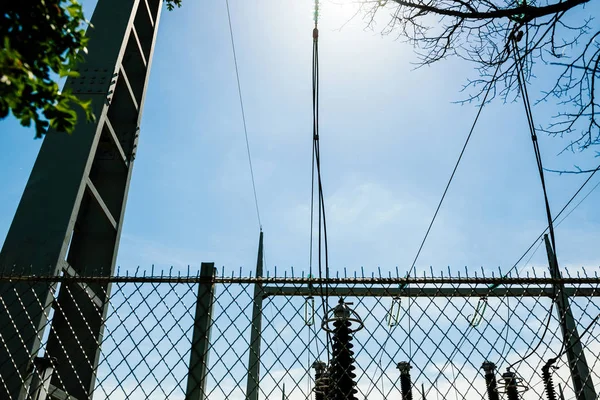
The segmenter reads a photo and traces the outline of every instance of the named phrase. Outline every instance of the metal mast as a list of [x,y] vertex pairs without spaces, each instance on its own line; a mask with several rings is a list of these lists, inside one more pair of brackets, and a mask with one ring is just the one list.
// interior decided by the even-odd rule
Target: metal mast
[[[80,112],[77,127],[72,135],[50,131],[45,138],[0,254],[0,274],[73,275],[110,275],[114,268],[138,138],[143,106],[163,0],[99,0],[91,21],[93,26],[88,29],[89,45],[85,60],[78,65],[79,77],[68,79],[65,86],[83,99],[91,99],[96,122],[88,123]],[[72,283],[62,285],[57,294],[59,309],[55,309],[50,331],[46,330],[55,291],[49,284],[14,284],[0,285],[0,294],[3,300],[0,306],[0,374],[4,381],[0,386],[0,399],[22,399],[27,397],[29,373],[43,337],[49,333],[46,355],[56,360],[50,388],[58,396],[67,394],[76,399],[89,399],[93,393],[102,336],[102,321],[107,309],[110,285],[106,283],[87,285]]]
[[[564,290],[564,285],[560,284],[554,284],[556,306],[569,367],[571,371],[571,377],[575,393],[578,400],[593,400],[597,399],[595,389],[578,331],[576,321],[574,317],[570,306],[569,299]],[[561,274],[558,267],[558,263],[555,251],[552,247],[548,235],[544,235],[544,239],[548,257],[551,277],[555,279],[561,279]]]

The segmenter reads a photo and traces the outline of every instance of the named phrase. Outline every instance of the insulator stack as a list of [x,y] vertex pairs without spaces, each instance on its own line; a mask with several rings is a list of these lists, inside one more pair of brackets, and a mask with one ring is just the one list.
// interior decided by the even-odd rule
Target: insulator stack
[[557,396],[554,388],[552,376],[550,370],[551,366],[556,360],[551,358],[542,368],[542,377],[545,385],[547,398],[549,400],[557,400]]
[[505,387],[505,391],[507,395],[508,400],[519,400],[519,395],[518,391],[517,378],[515,373],[511,371],[507,371],[502,375],[504,382]]
[[315,400],[325,400],[327,397],[329,385],[329,378],[325,363],[317,359],[312,365],[315,370],[315,386],[313,390],[315,393]]
[[402,395],[402,400],[413,400],[412,393],[412,386],[410,373],[411,365],[407,362],[398,362],[397,367],[400,372],[400,383]]
[[352,342],[353,338],[350,319],[350,310],[341,298],[339,304],[334,308],[333,337],[333,344],[331,366],[331,374],[328,400],[357,400],[356,395],[357,391],[356,388],[354,358],[353,346]]
[[488,400],[499,400],[499,397],[495,372],[495,364],[486,360],[481,367],[484,371],[487,391],[488,396]]

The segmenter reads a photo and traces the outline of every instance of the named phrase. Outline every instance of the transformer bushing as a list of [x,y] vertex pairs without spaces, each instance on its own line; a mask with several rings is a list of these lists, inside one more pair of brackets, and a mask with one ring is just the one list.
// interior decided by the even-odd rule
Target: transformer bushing
[[[341,297],[338,304],[333,310],[333,316],[324,320],[322,326],[327,331],[333,333],[332,356],[330,368],[330,379],[327,400],[357,400],[356,393],[356,375],[353,371],[357,368],[354,365],[354,355],[352,342],[353,338],[352,333],[360,329],[364,326],[362,322],[343,300]],[[351,329],[352,322],[359,322],[359,326],[356,330]],[[329,322],[332,322],[333,329],[329,328]]]
[[325,400],[327,396],[329,387],[329,375],[326,369],[326,364],[320,360],[316,360],[312,365],[315,370],[315,385],[313,389],[315,393],[315,400]]
[[402,400],[412,400],[412,386],[410,372],[411,366],[408,362],[402,361],[397,364],[397,367],[400,372],[400,383],[402,395]]
[[550,370],[552,366],[556,359],[553,358],[548,360],[546,364],[542,368],[542,379],[543,379],[546,391],[546,395],[548,400],[557,400],[557,397],[553,382],[552,376]]
[[499,397],[495,372],[496,367],[494,363],[487,361],[485,361],[481,367],[484,371],[484,374],[486,383],[486,387],[488,396],[488,400],[499,400]]
[[519,400],[518,381],[515,373],[511,371],[506,371],[502,375],[505,391],[507,395],[508,400]]

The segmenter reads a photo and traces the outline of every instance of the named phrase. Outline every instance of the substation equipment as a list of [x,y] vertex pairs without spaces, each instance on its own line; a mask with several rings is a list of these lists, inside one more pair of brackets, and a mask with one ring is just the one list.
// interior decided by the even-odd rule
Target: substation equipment
[[[162,0],[98,0],[87,34],[89,38],[88,50],[78,67],[79,77],[68,77],[64,86],[85,101],[89,99],[96,121],[89,123],[81,111],[74,134],[50,131],[45,138],[0,253],[0,276],[39,276],[85,278],[113,276],[127,198],[140,130],[140,124],[161,13]],[[48,284],[0,279],[0,292],[6,308],[0,311],[0,363],[0,374],[4,382],[0,387],[0,399],[20,400],[43,393],[54,393],[56,398],[68,394],[71,399],[84,400],[94,393],[104,327],[102,323],[107,314],[111,280],[101,279],[85,284],[77,280],[63,282],[56,297],[61,306],[48,327],[48,316],[56,301]],[[394,290],[362,287],[349,288],[335,287],[329,289],[329,295],[342,299],[325,317],[323,328],[333,336],[332,357],[328,365],[315,359],[315,395],[324,400],[356,399],[352,335],[363,323],[343,299],[364,296],[444,296],[444,290],[413,290],[407,284]],[[202,269],[192,346],[186,399],[203,399],[208,360],[210,313],[214,293],[213,266],[204,263]],[[555,298],[574,388],[579,400],[596,400],[596,394],[564,287],[557,283],[548,295]],[[262,301],[265,296],[319,296],[316,284],[303,287],[272,287],[256,281],[248,369],[247,400],[258,400]],[[512,371],[506,371],[499,382],[495,383],[492,365],[485,364],[485,378],[490,400],[497,400],[497,393],[503,389],[510,400],[516,400],[522,385]],[[400,359],[399,368],[403,400],[417,398],[411,393],[410,364]],[[483,291],[486,296],[527,296],[523,290],[497,288]],[[560,279],[552,248],[546,240],[552,278]],[[256,277],[262,277],[262,237],[261,233],[257,271]],[[47,332],[48,340],[43,357],[37,357],[42,339]],[[464,296],[479,296],[470,288]],[[455,295],[458,289],[451,289],[445,296]]]

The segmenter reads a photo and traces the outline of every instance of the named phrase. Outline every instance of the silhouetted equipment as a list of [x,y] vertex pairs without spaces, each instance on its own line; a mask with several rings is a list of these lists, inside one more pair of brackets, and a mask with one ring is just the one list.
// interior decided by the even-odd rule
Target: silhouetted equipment
[[502,378],[500,382],[503,386],[503,390],[506,394],[508,400],[520,400],[520,392],[524,392],[528,390],[528,387],[522,383],[522,379],[514,372],[507,368],[507,371],[502,374]]
[[499,400],[497,384],[495,373],[496,366],[493,362],[485,361],[481,367],[484,371],[485,375],[486,387],[488,396],[488,400]]
[[402,395],[402,400],[413,400],[412,391],[412,387],[410,373],[411,366],[408,362],[402,361],[397,364],[397,368],[399,369],[400,373],[400,384]]
[[328,374],[326,370],[326,365],[323,361],[317,360],[311,365],[315,370],[315,387],[312,389],[315,393],[315,400],[325,400],[328,388]]
[[[327,395],[327,400],[357,400],[356,395],[357,391],[356,386],[355,362],[352,342],[353,338],[353,333],[363,328],[364,324],[355,312],[348,306],[353,303],[345,303],[343,298],[340,298],[338,305],[328,312],[334,315],[325,319],[322,324],[323,329],[328,332],[333,333],[332,354],[331,364],[329,369],[330,375],[329,389]],[[352,321],[359,324],[358,329],[351,329]],[[329,328],[329,323],[332,323],[333,329]]]
[[557,398],[553,383],[552,375],[550,369],[556,360],[555,358],[550,358],[547,362],[542,368],[542,376],[544,383],[546,391],[547,399],[550,400],[557,400]]
[[505,390],[507,394],[508,400],[519,400],[519,395],[517,387],[517,381],[516,374],[510,371],[506,371],[502,376],[504,380]]

